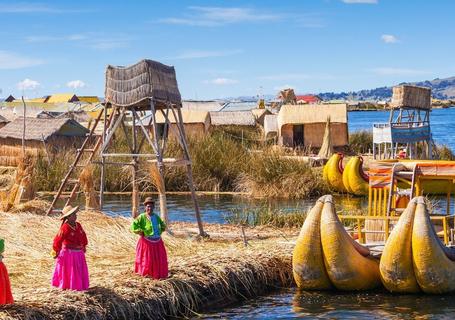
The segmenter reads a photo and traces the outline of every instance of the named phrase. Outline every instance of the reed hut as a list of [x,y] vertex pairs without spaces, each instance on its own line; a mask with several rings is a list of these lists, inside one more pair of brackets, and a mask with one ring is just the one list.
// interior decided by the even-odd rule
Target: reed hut
[[332,146],[339,147],[348,145],[347,107],[346,104],[318,104],[316,105],[283,105],[280,110],[277,117],[278,133],[278,141],[280,145],[291,147],[314,147],[318,148],[322,146],[327,119],[329,116],[331,120],[330,125],[330,134],[332,138]]
[[251,128],[256,126],[256,119],[254,115],[251,111],[220,111],[218,112],[210,112],[210,117],[212,126],[235,126],[240,128],[243,127],[247,127]]
[[[182,109],[182,114],[184,131],[187,136],[201,136],[205,135],[209,131],[211,124],[209,112],[205,111],[188,110]],[[171,138],[177,138],[176,134],[178,131],[177,122],[172,112],[168,114],[170,122],[169,128],[165,129],[165,118],[161,112],[157,112],[156,115],[156,120],[158,132],[161,137],[163,136],[166,130],[166,135]],[[151,114],[142,119],[142,123],[150,123]],[[136,125],[139,126],[138,122]]]
[[3,101],[6,102],[11,102],[15,100],[14,96],[10,95]]
[[100,97],[94,96],[77,96],[79,102],[90,104],[95,103],[93,104],[99,103],[101,102],[99,98]]
[[[24,144],[26,153],[36,156],[43,152],[50,153],[54,153],[66,147],[75,147],[80,144],[89,131],[76,121],[68,118],[58,119],[25,118],[25,137]],[[22,145],[24,118],[17,118],[0,129],[0,165],[15,166],[18,158],[22,153]]]
[[254,117],[255,117],[256,123],[257,123],[263,127],[264,127],[265,117],[266,115],[270,115],[272,114],[269,110],[256,108],[257,109],[252,109],[251,112],[252,112]]

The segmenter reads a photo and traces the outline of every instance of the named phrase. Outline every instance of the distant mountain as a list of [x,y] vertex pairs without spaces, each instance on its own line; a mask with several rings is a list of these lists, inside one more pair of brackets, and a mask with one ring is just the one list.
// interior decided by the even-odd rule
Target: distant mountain
[[[391,98],[392,92],[392,87],[380,87],[375,89],[356,91],[358,92],[345,92],[337,93],[331,92],[319,93],[318,96],[325,100],[341,99],[352,100],[387,100]],[[428,80],[420,82],[406,83],[399,83],[402,84],[410,84],[432,88],[432,97],[439,99],[455,99],[455,77],[448,77],[450,78],[441,79],[437,78],[430,81]]]

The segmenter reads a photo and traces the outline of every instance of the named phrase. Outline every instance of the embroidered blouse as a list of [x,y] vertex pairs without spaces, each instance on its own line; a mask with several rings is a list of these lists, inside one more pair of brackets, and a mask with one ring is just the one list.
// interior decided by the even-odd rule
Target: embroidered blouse
[[0,256],[3,254],[4,250],[4,240],[2,239],[0,239]]
[[70,249],[77,249],[85,251],[85,249],[88,243],[87,236],[80,223],[76,222],[76,226],[74,228],[69,224],[65,221],[60,228],[59,233],[55,236],[53,244],[53,250],[57,256],[62,248],[63,247]]
[[131,232],[136,233],[143,232],[145,237],[153,239],[157,239],[160,237],[162,232],[166,229],[166,225],[158,215],[154,214],[151,215],[150,220],[145,212],[136,217],[133,221],[131,227]]

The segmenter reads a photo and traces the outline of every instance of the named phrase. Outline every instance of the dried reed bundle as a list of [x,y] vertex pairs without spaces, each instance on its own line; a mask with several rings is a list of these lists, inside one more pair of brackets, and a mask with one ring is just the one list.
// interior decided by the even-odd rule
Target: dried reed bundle
[[[164,235],[170,263],[170,278],[159,281],[134,275],[132,268],[137,237],[129,231],[130,219],[108,217],[100,213],[83,211],[78,216],[89,238],[89,244],[86,255],[91,277],[91,289],[85,293],[50,289],[49,284],[54,261],[48,254],[53,238],[61,223],[57,218],[38,216],[26,213],[0,213],[0,233],[8,242],[4,261],[9,270],[14,295],[17,303],[0,309],[0,318],[19,319],[156,319],[193,316],[196,312],[215,306],[221,306],[266,292],[271,289],[290,285],[292,281],[291,257],[292,243],[282,241],[272,229],[245,229],[250,246],[245,248],[241,239],[239,229],[231,226],[207,225],[208,230],[212,236],[212,240],[197,241]],[[188,224],[176,224],[176,231],[188,232]],[[30,230],[34,230],[33,241],[30,241]],[[217,231],[222,237],[215,238]],[[296,237],[298,230],[291,236]],[[261,238],[256,237],[260,232]]]
[[410,85],[401,85],[393,87],[393,92],[391,105],[395,108],[404,107],[410,107],[422,109],[431,109],[431,89],[429,88]]
[[[15,185],[18,185],[16,193],[14,196],[13,204],[18,204],[21,202],[31,200],[35,197],[35,192],[32,180],[33,172],[35,165],[36,159],[33,155],[25,153],[27,154],[19,157],[18,162],[18,168],[17,172]],[[13,193],[10,194],[13,196]]]
[[79,181],[83,189],[85,197],[86,202],[85,207],[87,210],[91,209],[96,210],[100,209],[99,201],[94,186],[94,167],[91,165],[89,165],[84,168],[79,176]]
[[318,158],[319,157],[327,159],[333,154],[333,147],[331,138],[330,127],[330,117],[328,117],[326,123],[325,131],[324,133],[323,142],[318,154]]
[[167,207],[167,202],[165,190],[165,185],[164,180],[160,171],[157,165],[158,164],[151,164],[149,169],[150,173],[151,181],[159,193],[160,215],[164,222],[168,225],[169,225],[169,221]]

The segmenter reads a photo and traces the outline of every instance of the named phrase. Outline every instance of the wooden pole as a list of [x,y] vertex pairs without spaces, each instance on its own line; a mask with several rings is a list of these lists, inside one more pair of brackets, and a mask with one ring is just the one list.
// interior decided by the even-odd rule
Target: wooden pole
[[[156,156],[157,158],[157,164],[160,177],[159,177],[161,181],[157,182],[161,184],[160,188],[158,188],[159,196],[160,212],[160,216],[165,223],[165,224],[169,225],[169,220],[167,206],[167,199],[165,190],[164,175],[164,169],[163,160],[162,147],[160,146],[156,118],[156,109],[153,101],[151,101],[150,107],[152,120],[153,136],[153,141],[155,145],[157,152]],[[169,125],[169,119],[166,117],[165,126]],[[163,139],[167,139],[166,132]],[[165,143],[163,142],[162,146],[164,147]],[[166,107],[169,108],[169,105]]]
[[[100,206],[100,210],[104,209],[103,208],[104,200],[105,175],[105,155],[104,157],[101,151],[101,168],[100,187],[99,202]],[[104,145],[105,143],[106,134],[107,114],[107,104],[106,104],[103,109],[104,117],[103,122],[102,143],[100,144]],[[111,111],[114,112],[114,110]]]
[[[133,156],[133,160],[132,189],[132,212],[133,218],[137,217],[139,209],[139,193],[137,180],[138,176],[138,157]],[[132,146],[133,150],[133,154],[137,153],[137,141],[136,118],[136,114],[132,111],[132,139],[133,141]],[[125,139],[128,139],[127,135]]]
[[25,140],[26,122],[26,106],[25,101],[23,95],[22,95],[23,111],[23,124],[22,141],[22,155],[25,159]]
[[173,109],[172,110],[174,113],[174,117],[177,121],[176,120],[180,133],[180,138],[184,146],[184,156],[188,161],[187,168],[188,182],[192,197],[195,209],[195,213],[199,231],[200,236],[205,237],[209,236],[204,231],[201,217],[198,202],[196,196],[193,180],[192,172],[192,168],[191,161],[187,145],[185,132],[183,126],[183,119],[181,111],[181,106],[177,107],[178,119],[175,117],[175,113]]

